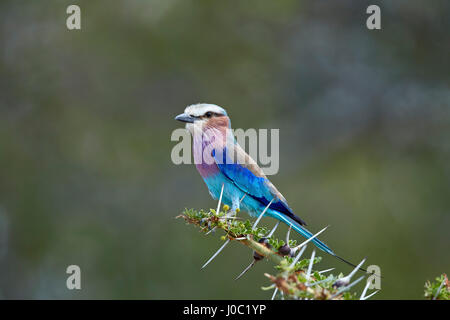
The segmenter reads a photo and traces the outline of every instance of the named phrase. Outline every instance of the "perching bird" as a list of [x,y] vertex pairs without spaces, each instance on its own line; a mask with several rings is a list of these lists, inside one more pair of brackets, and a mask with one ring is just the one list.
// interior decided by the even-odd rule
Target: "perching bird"
[[[267,207],[265,215],[281,221],[290,226],[307,240],[314,235],[304,227],[306,223],[294,213],[287,203],[285,198],[269,180],[257,164],[238,144],[232,132],[230,119],[224,109],[214,104],[195,104],[187,107],[182,114],[175,117],[176,120],[186,123],[186,127],[193,137],[193,150],[196,167],[206,184],[212,197],[217,200],[221,194],[223,203],[229,205],[234,212],[237,208],[246,211],[252,216],[258,216]],[[351,265],[349,262],[339,257],[324,243],[315,237],[312,242],[321,250]]]

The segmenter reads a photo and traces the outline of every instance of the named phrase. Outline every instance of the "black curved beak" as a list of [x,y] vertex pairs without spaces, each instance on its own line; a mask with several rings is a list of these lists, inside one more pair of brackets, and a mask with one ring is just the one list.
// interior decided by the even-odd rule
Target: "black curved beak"
[[195,120],[195,118],[190,116],[190,115],[183,113],[184,114],[177,115],[174,119],[182,122],[193,123]]

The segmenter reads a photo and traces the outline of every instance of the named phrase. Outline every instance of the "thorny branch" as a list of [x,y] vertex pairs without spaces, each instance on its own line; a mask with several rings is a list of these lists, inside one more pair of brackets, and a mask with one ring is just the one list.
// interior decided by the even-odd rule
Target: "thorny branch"
[[[309,259],[300,260],[309,240],[297,245],[296,240],[290,240],[288,234],[285,241],[276,239],[273,234],[278,224],[270,232],[264,227],[257,227],[248,220],[244,221],[229,212],[229,207],[225,205],[220,213],[213,209],[208,212],[202,210],[198,211],[191,209],[185,211],[176,218],[183,218],[187,223],[198,226],[202,232],[208,234],[213,230],[223,230],[226,234],[220,238],[225,242],[214,255],[206,262],[202,268],[206,267],[231,241],[237,241],[253,250],[253,262],[235,279],[239,278],[257,262],[265,258],[273,262],[278,273],[274,275],[266,273],[265,275],[272,284],[262,290],[274,290],[272,299],[279,295],[284,299],[356,299],[358,295],[348,292],[350,288],[365,277],[364,276],[351,283],[350,282],[353,272],[346,277],[342,276],[326,275],[331,269],[320,271],[312,271],[313,265],[319,262],[321,258],[315,256],[315,250]],[[368,299],[365,295],[367,287],[359,299]],[[316,236],[327,228],[323,228]]]
[[[208,212],[201,210],[186,209],[178,218],[183,218],[187,223],[198,226],[203,233],[208,234],[220,229],[226,233],[221,237],[224,243],[214,255],[204,264],[202,268],[206,267],[231,241],[237,241],[253,250],[253,260],[236,279],[237,280],[253,267],[255,263],[265,258],[273,262],[277,271],[277,275],[264,274],[272,284],[261,289],[266,290],[273,290],[272,299],[278,296],[282,299],[318,299],[323,300],[328,299],[339,300],[358,299],[357,295],[349,291],[354,285],[363,280],[364,276],[360,277],[352,282],[351,281],[357,270],[365,261],[364,258],[355,269],[346,276],[341,273],[337,276],[328,273],[334,270],[334,268],[318,271],[312,271],[313,265],[319,262],[321,258],[315,256],[315,250],[309,259],[300,260],[305,250],[309,239],[298,245],[295,240],[289,240],[290,227],[286,236],[286,241],[276,239],[273,235],[279,223],[278,222],[270,232],[264,227],[256,227],[258,221],[252,225],[249,220],[244,221],[236,216],[238,211],[231,214],[227,205],[223,206],[223,211],[219,212],[220,206],[220,200],[217,210],[212,209]],[[425,285],[425,298],[435,300],[450,300],[450,282],[444,273],[432,282],[428,281]],[[368,280],[359,298],[361,300],[367,300],[376,294],[379,290],[367,292],[371,284]],[[326,227],[314,235],[315,238],[326,229]]]

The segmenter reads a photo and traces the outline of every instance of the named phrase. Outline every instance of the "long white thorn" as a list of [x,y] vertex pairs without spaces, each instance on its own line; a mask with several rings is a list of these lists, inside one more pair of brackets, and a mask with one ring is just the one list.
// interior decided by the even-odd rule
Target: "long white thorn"
[[378,290],[374,291],[374,292],[367,296],[360,300],[366,300],[373,296],[374,295],[378,292],[380,291]]
[[304,246],[300,251],[291,264],[289,268],[293,268],[300,258],[305,250],[307,246]]
[[221,252],[230,241],[229,237],[225,242],[216,252],[201,268],[202,269],[206,267],[217,255]]
[[331,269],[327,269],[317,272],[320,274],[322,274],[333,270],[336,268],[329,268]]
[[267,236],[267,238],[273,237],[272,236],[279,225],[280,223],[280,221],[278,221],[271,231]]
[[306,277],[307,283],[309,282],[312,269],[313,263],[314,263],[315,253],[315,249],[314,249],[311,255],[310,261],[307,272]]
[[332,280],[332,276],[331,275],[325,279],[309,284],[307,282],[306,286],[311,287],[324,282],[330,281]]
[[216,229],[216,227],[213,227],[212,229],[205,233],[207,234],[204,235],[208,235]]
[[290,233],[292,228],[292,224],[290,224],[289,228],[286,235],[286,245],[290,245],[289,244]]
[[274,300],[276,295],[278,291],[278,290],[277,286],[274,290],[274,292],[271,298],[271,300]]
[[222,197],[224,189],[224,184],[222,184],[221,192],[220,195],[217,208],[216,213],[218,215],[220,211],[218,210],[220,210],[220,206],[222,201]]
[[366,259],[365,257],[354,269],[347,277],[349,278],[349,281],[353,276],[359,269],[365,261]]
[[240,220],[241,218],[235,216],[231,216],[227,214],[223,216],[218,219],[223,220],[224,220],[228,222],[230,222],[227,220]]
[[[219,215],[220,211],[219,212],[222,199],[224,188],[224,184],[222,184],[221,192],[220,195],[216,211],[216,215]],[[216,227],[213,228],[206,233],[206,235],[208,235],[216,229]]]
[[365,262],[366,258],[364,258],[352,271],[350,274],[342,278],[336,280],[335,284],[339,287],[341,286],[345,286],[349,284],[353,276],[359,269],[364,262]]
[[246,196],[247,194],[246,192],[243,197],[240,199],[239,203],[241,203]]
[[369,287],[371,283],[369,282],[371,281],[367,281],[365,288],[364,288],[362,293],[360,297],[360,300],[364,300],[364,298]]
[[444,279],[437,291],[437,292],[433,298],[433,300],[436,300],[439,294],[442,289],[443,286],[446,281],[445,276]]
[[257,260],[253,260],[251,264],[244,269],[235,279],[236,280],[237,280],[243,276],[249,269],[255,265],[255,261]]
[[264,214],[270,206],[274,200],[274,197],[265,208],[259,216],[252,227],[252,230],[254,230],[258,224]]
[[292,249],[295,252],[300,248],[305,245],[309,242],[311,241],[327,229],[330,226],[328,226],[324,228],[318,232],[308,239]]

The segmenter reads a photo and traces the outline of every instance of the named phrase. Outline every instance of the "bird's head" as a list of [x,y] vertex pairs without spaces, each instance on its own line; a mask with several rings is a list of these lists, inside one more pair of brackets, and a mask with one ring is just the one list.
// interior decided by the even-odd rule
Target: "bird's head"
[[223,130],[230,128],[230,120],[226,112],[222,107],[212,104],[207,104],[203,103],[201,104],[197,104],[191,105],[186,108],[183,113],[175,117],[175,120],[181,121],[186,123],[186,128],[193,134],[195,130],[201,130],[201,132],[207,129],[212,128]]

